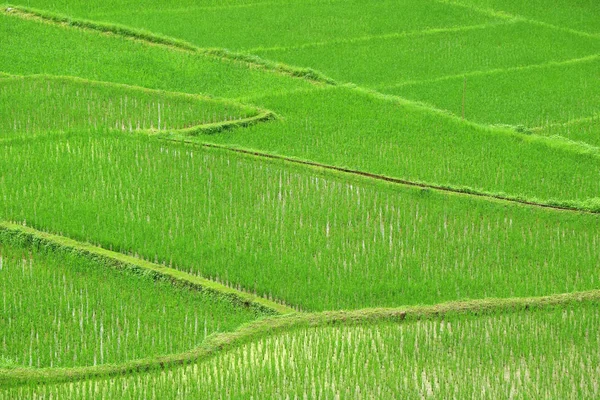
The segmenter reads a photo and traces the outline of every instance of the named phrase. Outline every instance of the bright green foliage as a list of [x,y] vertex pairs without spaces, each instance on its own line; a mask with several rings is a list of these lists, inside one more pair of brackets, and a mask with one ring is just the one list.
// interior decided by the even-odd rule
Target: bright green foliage
[[129,132],[136,131],[161,131],[187,128],[199,125],[249,117],[257,112],[253,109],[235,104],[191,95],[176,94],[63,78],[55,78],[46,76],[16,77],[0,81],[0,137],[6,136],[11,137],[22,134],[27,135],[52,131],[94,131],[112,129]]
[[577,30],[595,35],[600,38],[600,3],[595,0],[530,0],[526,1],[518,0],[449,0],[447,3],[467,6],[467,10],[472,11],[477,8],[484,12],[491,10],[495,13],[499,12],[506,13],[529,19],[543,23],[553,24],[558,27]]
[[0,12],[0,36],[2,40],[2,56],[0,60],[0,71],[17,74],[47,74],[73,76],[94,80],[121,83],[155,89],[196,94],[207,94],[224,97],[234,97],[243,95],[273,93],[292,88],[311,87],[311,83],[298,79],[294,79],[259,69],[249,67],[241,63],[214,58],[195,53],[134,41],[117,36],[82,30],[74,28],[70,29],[4,15]]
[[427,303],[431,304],[451,299],[540,295],[596,288],[599,281],[599,216],[536,209],[363,181],[272,163],[228,153],[166,143],[156,139],[118,135],[53,137],[7,143],[0,150],[0,170],[6,171],[0,184],[3,200],[0,219],[26,221],[30,225],[96,243],[106,247],[172,263],[174,267],[234,284],[260,295],[269,295],[305,309],[316,310]]
[[[284,118],[284,122],[257,125],[250,131],[236,131],[210,140],[268,151],[405,179],[462,187],[470,187],[481,191],[548,200],[584,200],[597,197],[600,192],[600,171],[598,159],[560,148],[551,148],[520,136],[473,127],[429,110],[401,105],[393,99],[384,99],[351,89],[342,88],[328,91],[290,93],[267,99],[253,98]],[[21,70],[68,71],[80,76],[96,78],[100,75],[109,80],[141,86],[193,93],[201,89],[208,92],[232,95],[233,83],[239,96],[250,82],[237,80],[231,74],[254,74],[262,79],[256,81],[258,93],[278,92],[283,88],[266,82],[267,78],[276,80],[291,90],[311,85],[298,79],[248,69],[236,63],[209,60],[201,56],[87,32],[46,25],[11,17],[1,17],[11,29],[19,28],[18,34],[8,35],[8,44],[18,45],[26,35],[33,36],[43,47],[30,46],[14,48],[0,62],[17,73]],[[190,67],[190,59],[206,67],[204,75],[186,74],[185,69],[167,73],[169,63]],[[107,52],[100,68],[96,56],[85,56],[90,40],[99,53]],[[68,53],[52,44],[66,42],[73,53]],[[72,66],[62,62],[73,56]],[[222,83],[220,70],[227,74]],[[252,90],[245,93],[252,100]],[[139,61],[142,65],[130,65]]]
[[443,320],[428,320],[410,323],[304,328],[256,340],[194,365],[140,375],[53,385],[25,387],[0,392],[0,398],[7,399],[11,397],[89,399],[98,398],[143,399],[286,398],[362,399],[367,398],[388,399],[409,398],[464,399],[597,398],[600,394],[596,378],[600,372],[600,329],[600,314],[597,303],[579,306],[537,311],[484,316],[466,315],[445,316]]
[[534,25],[524,22],[510,22],[505,24],[454,32],[443,32],[431,34],[411,35],[405,37],[374,40],[362,43],[339,43],[311,48],[265,51],[258,51],[257,54],[265,58],[280,61],[299,66],[309,66],[322,72],[339,81],[372,86],[385,84],[389,85],[403,82],[428,79],[477,71],[525,66],[553,61],[562,61],[600,53],[600,40],[558,31],[547,27]]
[[324,90],[296,93],[253,100],[285,117],[280,123],[263,124],[239,131],[234,131],[202,139],[213,142],[229,144],[307,159],[331,165],[337,165],[409,180],[472,188],[484,191],[548,200],[583,200],[600,196],[600,159],[558,146],[551,147],[538,139],[506,129],[488,129],[477,127],[454,118],[399,101],[379,98],[347,88],[332,88]]
[[559,122],[564,122],[594,115],[600,108],[600,93],[598,85],[600,81],[600,57],[593,57],[577,62],[530,69],[496,71],[488,74],[477,74],[463,77],[459,76],[450,78],[397,86],[384,91],[407,98],[431,104],[438,108],[451,111],[459,117],[462,113],[463,92],[465,95],[465,117],[470,120],[488,124],[498,124],[521,125],[528,127],[537,127]]
[[0,367],[28,366],[33,367],[65,367],[116,363],[159,355],[186,351],[199,345],[208,334],[230,330],[257,317],[253,311],[235,306],[214,296],[187,289],[177,289],[167,282],[156,281],[149,276],[134,275],[124,270],[119,271],[86,258],[70,254],[43,252],[0,243]]
[[[82,9],[78,14],[90,19],[118,23],[148,30],[187,40],[202,47],[222,47],[237,50],[252,51],[261,48],[311,45],[340,40],[355,40],[366,41],[382,35],[395,35],[408,32],[493,22],[499,19],[429,0],[415,2],[414,0],[386,1],[318,1],[297,0],[293,1],[262,2],[247,6],[207,6],[173,7],[171,2],[156,2],[146,10],[115,5],[97,13],[88,13]],[[46,1],[41,1],[38,7],[47,8]]]
[[583,142],[596,147],[600,147],[600,113],[597,113],[588,118],[584,118],[578,121],[573,121],[569,123],[552,125],[547,126],[540,130],[536,130],[535,133],[548,136],[559,135],[573,141]]

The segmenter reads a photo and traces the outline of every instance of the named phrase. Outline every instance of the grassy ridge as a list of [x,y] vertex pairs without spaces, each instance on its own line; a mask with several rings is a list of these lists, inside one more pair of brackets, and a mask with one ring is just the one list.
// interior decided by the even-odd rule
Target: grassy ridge
[[[344,88],[333,92],[296,92],[292,95],[255,100],[275,112],[289,122],[256,126],[243,135],[234,134],[210,140],[308,159],[318,162],[414,181],[426,182],[478,191],[547,202],[585,201],[599,194],[596,158],[571,152],[566,145],[549,148],[545,145],[531,144],[532,140],[498,130],[493,132],[451,121],[448,117],[424,108],[419,110],[397,99],[377,97],[374,93],[360,93],[356,90]],[[29,73],[34,70],[61,73],[68,71],[78,76],[93,77],[147,87],[193,93],[201,92],[232,96],[233,85],[238,96],[245,92],[246,99],[284,90],[289,92],[315,86],[301,81],[253,70],[224,61],[206,59],[200,56],[72,29],[66,29],[8,17],[0,17],[7,31],[8,56],[0,60],[0,68]],[[30,36],[37,44],[24,48],[18,44]],[[55,43],[66,43],[67,51],[57,48]],[[257,84],[258,90],[248,90],[249,83]],[[382,143],[376,147],[371,144],[375,138]],[[97,47],[95,55],[85,53]],[[98,55],[104,55],[100,69]],[[524,170],[530,171],[530,176],[520,174]],[[279,86],[270,80],[275,80],[286,87]],[[175,69],[169,73],[169,65]]]
[[87,30],[76,29],[24,19],[2,13],[0,17],[0,33],[5,39],[3,43],[3,56],[0,60],[0,70],[9,73],[25,75],[36,74],[68,75],[93,80],[126,84],[169,91],[196,94],[208,94],[221,97],[238,97],[243,95],[275,93],[296,88],[314,86],[306,80],[296,79],[251,67],[242,62],[162,46],[152,46],[147,42],[137,41],[114,35],[107,35]]
[[185,351],[198,346],[208,335],[229,330],[266,313],[237,306],[211,293],[178,288],[143,271],[133,274],[131,270],[110,268],[101,260],[82,256],[76,252],[54,251],[50,242],[36,241],[37,246],[29,246],[23,235],[15,235],[3,228],[0,232],[0,266],[2,298],[0,305],[0,366],[6,368],[33,367],[69,367],[121,363],[137,359]]
[[230,145],[298,158],[417,182],[422,182],[515,198],[527,199],[542,203],[560,204],[570,200],[581,202],[598,197],[600,191],[599,158],[588,150],[577,146],[522,134],[508,128],[485,128],[391,97],[384,97],[354,88],[337,87],[308,92],[299,92],[247,100],[274,111],[283,118],[278,123],[255,126],[241,132],[234,131],[204,140],[213,143]]
[[13,137],[21,135],[33,135],[50,131],[94,131],[112,129],[128,132],[145,132],[178,131],[182,134],[214,130],[225,125],[239,124],[239,121],[252,121],[256,119],[264,119],[269,113],[236,103],[193,95],[165,92],[114,84],[101,83],[74,78],[43,76],[13,77],[0,82],[0,100],[5,106],[0,109],[0,139],[4,136]]
[[[259,56],[295,65],[314,68],[341,82],[350,82],[361,85],[371,86],[400,83],[413,80],[420,80],[490,69],[518,67],[552,61],[561,61],[600,53],[600,40],[557,31],[551,28],[529,24],[520,20],[499,25],[483,26],[478,29],[377,40],[363,43],[338,43],[314,48],[264,51],[256,51]],[[553,43],[552,47],[546,44]]]
[[[144,29],[185,40],[202,47],[215,47],[246,51],[252,53],[257,49],[277,47],[302,46],[339,40],[358,39],[364,40],[385,35],[493,22],[498,19],[429,0],[423,1],[404,0],[391,2],[365,1],[334,1],[322,2],[299,0],[293,1],[258,3],[251,7],[173,8],[165,2],[155,2],[156,6],[146,10],[142,10],[116,5],[100,12],[87,14],[85,18],[118,23]],[[46,8],[52,5],[41,1],[39,7]],[[306,22],[302,24],[297,24],[298,19]],[[238,29],[243,25],[245,29]]]
[[6,14],[45,23],[71,27],[111,35],[115,34],[127,39],[145,42],[149,44],[166,46],[168,48],[175,49],[225,61],[243,63],[246,67],[298,78],[302,78],[314,84],[336,84],[332,80],[311,68],[299,68],[269,61],[250,55],[232,52],[225,49],[201,49],[187,42],[177,39],[143,30],[139,30],[116,24],[96,22],[82,19],[73,19],[62,14],[57,14],[41,10],[32,9],[27,7],[6,7]]
[[567,139],[586,143],[592,146],[600,147],[600,113],[596,112],[590,117],[565,123],[552,124],[542,128],[534,130],[536,134],[548,136],[558,135]]
[[26,221],[30,225],[125,252],[134,252],[190,272],[236,285],[264,297],[273,297],[308,310],[320,310],[439,302],[453,299],[539,295],[597,288],[598,215],[551,211],[467,198],[328,173],[319,174],[317,170],[223,152],[165,143],[156,139],[108,134],[91,137],[75,135],[9,142],[0,148],[0,165],[6,172],[0,188],[6,195],[0,213],[5,220]]
[[183,272],[175,270],[164,265],[159,265],[143,259],[124,254],[118,253],[85,243],[78,242],[69,238],[38,231],[32,228],[10,222],[2,221],[0,227],[1,239],[8,244],[17,243],[20,247],[46,248],[67,253],[72,253],[86,258],[94,262],[119,269],[129,270],[138,275],[147,275],[152,277],[156,280],[166,280],[178,286],[191,288],[225,298],[238,305],[253,308],[256,314],[293,313],[293,309],[281,304],[249,294],[197,276],[192,276]]
[[448,110],[456,115],[461,116],[464,85],[466,79],[466,96],[465,115],[467,119],[486,124],[506,124],[515,126],[520,125],[531,128],[542,127],[554,123],[564,122],[593,115],[600,109],[600,96],[597,89],[597,83],[600,79],[600,56],[593,56],[576,63],[559,65],[549,65],[545,68],[517,70],[472,76],[404,85],[384,91],[407,98],[431,104],[440,109]]
[[[170,394],[166,392],[173,382],[174,374],[187,373],[197,374],[198,368],[215,361],[219,363],[219,357],[226,357],[247,345],[268,335],[280,335],[286,332],[292,333],[308,329],[333,329],[328,327],[348,328],[385,323],[394,323],[409,330],[416,325],[449,320],[490,318],[506,316],[505,320],[509,320],[511,315],[521,315],[525,317],[531,314],[558,313],[570,307],[584,307],[588,309],[595,307],[600,298],[597,290],[591,292],[535,298],[494,300],[448,303],[432,306],[407,307],[395,309],[375,309],[346,312],[329,312],[313,314],[299,314],[263,319],[243,326],[234,332],[212,336],[205,341],[202,346],[190,352],[118,365],[67,369],[24,369],[0,370],[0,386],[5,388],[0,392],[0,396],[11,396],[37,393],[46,396],[52,393],[71,397],[77,393],[84,397],[88,385],[104,390],[106,383],[117,392],[121,392],[123,382],[136,381],[127,387],[144,391],[145,385],[150,382],[165,390],[161,396],[168,396],[179,392],[172,390]],[[115,376],[114,380],[83,381],[74,385],[82,385],[78,391],[72,393],[73,385],[61,386],[41,386],[40,383],[64,382],[105,376]],[[143,375],[133,375],[129,377],[120,377],[121,374],[143,372]],[[161,382],[159,376],[169,377],[170,382]],[[151,373],[153,370],[166,368],[166,372]],[[169,368],[181,364],[190,364],[183,368]],[[132,392],[119,393],[121,398]],[[14,385],[20,387],[11,389]]]
[[522,17],[568,29],[576,30],[600,37],[600,22],[597,17],[600,13],[600,4],[594,0],[560,0],[552,2],[551,8],[547,0],[533,0],[525,2],[517,0],[448,0],[447,3],[452,4],[459,4],[472,7],[493,10]]

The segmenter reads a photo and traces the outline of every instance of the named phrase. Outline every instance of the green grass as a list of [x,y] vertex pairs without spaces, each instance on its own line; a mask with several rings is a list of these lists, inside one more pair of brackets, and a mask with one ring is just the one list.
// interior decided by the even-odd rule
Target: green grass
[[7,142],[0,150],[1,169],[5,171],[0,189],[4,196],[0,216],[4,220],[26,221],[29,225],[95,243],[117,251],[133,252],[193,273],[310,310],[342,309],[424,303],[429,304],[452,299],[540,295],[596,288],[600,277],[597,273],[598,215],[551,211],[372,182],[254,159],[226,152],[170,144],[151,138],[98,134],[93,137],[74,135]]
[[0,138],[24,135],[28,136],[53,131],[103,131],[109,129],[120,130],[126,132],[156,132],[188,129],[202,125],[220,123],[252,117],[257,114],[257,110],[238,104],[198,96],[170,93],[118,85],[112,85],[69,78],[57,78],[49,76],[10,77],[0,82],[0,101],[5,106],[0,109]]
[[0,367],[67,367],[118,363],[148,357],[185,351],[197,346],[210,334],[230,330],[257,317],[257,312],[234,305],[215,296],[188,289],[174,287],[167,281],[154,280],[151,276],[137,275],[108,267],[102,263],[73,253],[57,252],[38,247],[22,247],[2,236],[0,242],[0,286],[2,295],[0,301]]
[[464,86],[466,78],[465,117],[470,120],[486,124],[497,124],[520,125],[532,128],[592,116],[600,109],[600,94],[598,90],[600,79],[600,57],[595,56],[575,63],[549,65],[545,67],[517,70],[498,71],[487,74],[483,73],[465,77],[457,76],[451,78],[397,86],[383,91],[402,97],[431,104],[437,108],[450,111],[456,115],[461,117]]
[[129,376],[64,384],[27,386],[0,391],[0,398],[28,397],[45,398],[51,397],[84,399],[101,397],[126,399],[143,398],[169,399],[182,398],[247,398],[251,397],[270,398],[423,398],[596,398],[600,393],[594,377],[598,374],[599,318],[597,304],[592,303],[516,313],[499,312],[492,315],[450,314],[438,319],[402,323],[380,322],[299,328],[256,339],[189,366]]
[[504,24],[456,32],[444,32],[432,34],[410,35],[406,37],[374,40],[362,43],[338,43],[314,48],[264,51],[257,51],[258,56],[304,67],[309,66],[323,72],[335,80],[369,86],[388,85],[411,81],[428,79],[477,71],[524,66],[552,61],[562,61],[600,53],[600,40],[585,37],[523,22],[513,22]]

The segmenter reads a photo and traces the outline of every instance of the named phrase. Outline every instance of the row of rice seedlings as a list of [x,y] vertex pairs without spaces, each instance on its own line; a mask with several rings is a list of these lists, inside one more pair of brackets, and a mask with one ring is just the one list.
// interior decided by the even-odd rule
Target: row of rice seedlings
[[478,71],[517,67],[554,61],[562,61],[600,53],[600,43],[597,39],[578,35],[524,22],[515,22],[476,29],[400,38],[375,40],[363,43],[343,43],[303,49],[256,51],[259,56],[295,65],[314,68],[326,74],[336,80],[370,86],[387,84],[388,85],[417,80],[423,80]]
[[597,109],[590,117],[585,117],[578,120],[574,120],[565,123],[551,124],[546,126],[541,129],[533,131],[537,134],[552,136],[558,135],[571,140],[585,143],[595,147],[600,147],[600,110]]
[[254,313],[212,296],[185,289],[179,289],[166,282],[156,282],[151,278],[111,269],[94,261],[73,255],[33,251],[0,243],[0,367],[66,367],[118,363],[130,360],[186,351],[199,345],[207,335],[232,329],[255,318]]
[[209,137],[210,141],[266,151],[413,181],[472,188],[476,190],[543,201],[585,200],[600,197],[600,159],[556,144],[552,147],[536,137],[530,137],[508,129],[479,128],[450,117],[346,88],[331,88],[325,90],[309,92],[299,92],[256,100],[260,106],[272,110],[286,119],[284,124],[262,124],[247,128],[242,136],[234,132]]
[[574,63],[550,65],[544,68],[525,69],[470,76],[437,81],[429,81],[392,88],[389,92],[404,97],[432,104],[438,108],[448,110],[459,116],[463,114],[463,96],[464,98],[464,114],[467,119],[485,124],[499,124],[522,125],[526,127],[542,127],[553,124],[590,116],[600,111],[600,57],[590,57]]
[[553,211],[364,181],[354,181],[347,176],[321,175],[310,169],[292,167],[218,151],[166,143],[155,139],[114,135],[29,140],[0,147],[0,170],[5,171],[0,182],[0,217],[99,244],[117,251],[130,252],[266,296],[281,299],[305,309],[316,310],[429,303],[468,298],[542,295],[598,288],[600,235],[598,215]]
[[152,46],[140,41],[134,41],[117,36],[47,24],[32,19],[28,20],[0,13],[0,37],[4,38],[2,45],[2,56],[0,60],[0,70],[10,73],[23,75],[46,74],[77,77],[99,81],[112,82],[182,93],[203,94],[232,98],[244,95],[274,93],[290,89],[313,86],[309,82],[257,68],[249,68],[245,63],[231,62],[199,54],[173,50],[162,46]]
[[[215,135],[211,140],[225,140],[229,143],[336,165],[343,165],[366,171],[413,180],[471,187],[475,189],[541,199],[584,199],[597,197],[600,192],[600,179],[597,160],[552,149],[451,121],[443,116],[409,108],[348,89],[307,94],[295,93],[263,100],[262,105],[285,118],[283,124],[259,124],[246,134]],[[111,37],[60,28],[0,15],[0,34],[4,39],[0,70],[16,73],[51,73],[124,83],[144,87],[191,93],[209,93],[224,96],[250,96],[308,87],[307,82],[254,69],[248,69],[240,64],[222,62]],[[536,42],[538,47],[551,47],[554,51],[577,52],[578,46],[562,45],[550,46]],[[69,43],[69,46],[57,46],[56,43]]]
[[94,398],[118,399],[243,398],[333,399],[366,398],[388,399],[397,398],[517,399],[538,398],[597,398],[600,394],[600,351],[600,312],[597,304],[582,304],[563,308],[481,316],[472,315],[449,315],[440,320],[426,320],[409,323],[377,323],[366,326],[357,325],[302,328],[258,339],[195,364],[165,371],[64,384],[24,387],[0,391],[0,397],[85,399]]
[[88,130],[94,131],[112,129],[130,132],[144,130],[158,131],[180,129],[198,125],[248,117],[255,113],[251,108],[187,95],[179,95],[114,86],[69,79],[45,77],[19,77],[0,81],[0,135],[32,134],[49,131]]
[[544,0],[539,0],[523,2],[516,0],[450,0],[450,3],[459,5],[464,9],[471,12],[475,9],[492,10],[492,12],[508,13],[533,20],[556,25],[558,29],[573,29],[597,35],[600,35],[600,21],[597,17],[600,12],[600,4],[592,0],[572,2],[568,0],[553,4],[554,7],[548,7],[548,3]]
[[[256,2],[251,6],[240,7],[240,1],[235,2],[237,6],[229,7],[221,1],[218,6],[191,4],[185,5],[158,1],[139,9],[143,2],[98,5],[101,10],[93,11],[89,6],[82,9],[69,7],[69,14],[136,27],[186,40],[202,47],[218,47],[232,49],[242,49],[252,53],[252,49],[279,46],[300,46],[333,41],[359,40],[364,41],[374,36],[387,35],[396,35],[400,33],[444,28],[495,21],[493,17],[428,0],[424,1],[406,0],[394,2],[370,2],[368,7],[358,2],[323,2],[300,0],[282,0],[275,2]],[[55,5],[55,9],[66,12],[64,5]],[[297,24],[296,20],[303,20],[303,24]]]

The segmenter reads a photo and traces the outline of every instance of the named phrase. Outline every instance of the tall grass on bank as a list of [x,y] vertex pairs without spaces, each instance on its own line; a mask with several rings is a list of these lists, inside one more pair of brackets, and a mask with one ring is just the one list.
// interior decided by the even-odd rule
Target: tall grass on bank
[[540,295],[598,288],[599,215],[552,211],[380,183],[236,155],[231,153],[166,143],[154,138],[125,136],[121,134],[93,135],[81,135],[15,140],[0,147],[0,170],[4,171],[0,186],[3,199],[0,208],[1,219],[27,222],[31,226],[99,244],[117,251],[131,252],[268,297],[273,297],[306,310],[318,310],[442,302],[452,299]]
[[257,317],[254,311],[238,307],[215,296],[173,286],[168,281],[155,281],[151,276],[135,275],[124,270],[116,270],[85,257],[33,248],[24,248],[0,237],[0,368],[23,367],[71,367],[118,363],[143,358],[186,351],[197,346],[210,334],[230,330]]
[[301,328],[252,341],[192,365],[157,372],[63,384],[33,385],[0,391],[0,398],[22,397],[78,399],[105,398],[133,399],[228,398],[322,398],[326,399],[347,398],[459,398],[463,399],[534,398],[597,398],[600,394],[597,379],[600,361],[600,314],[596,303],[550,309],[478,316],[473,314],[447,315],[440,319],[401,323],[379,323]]

